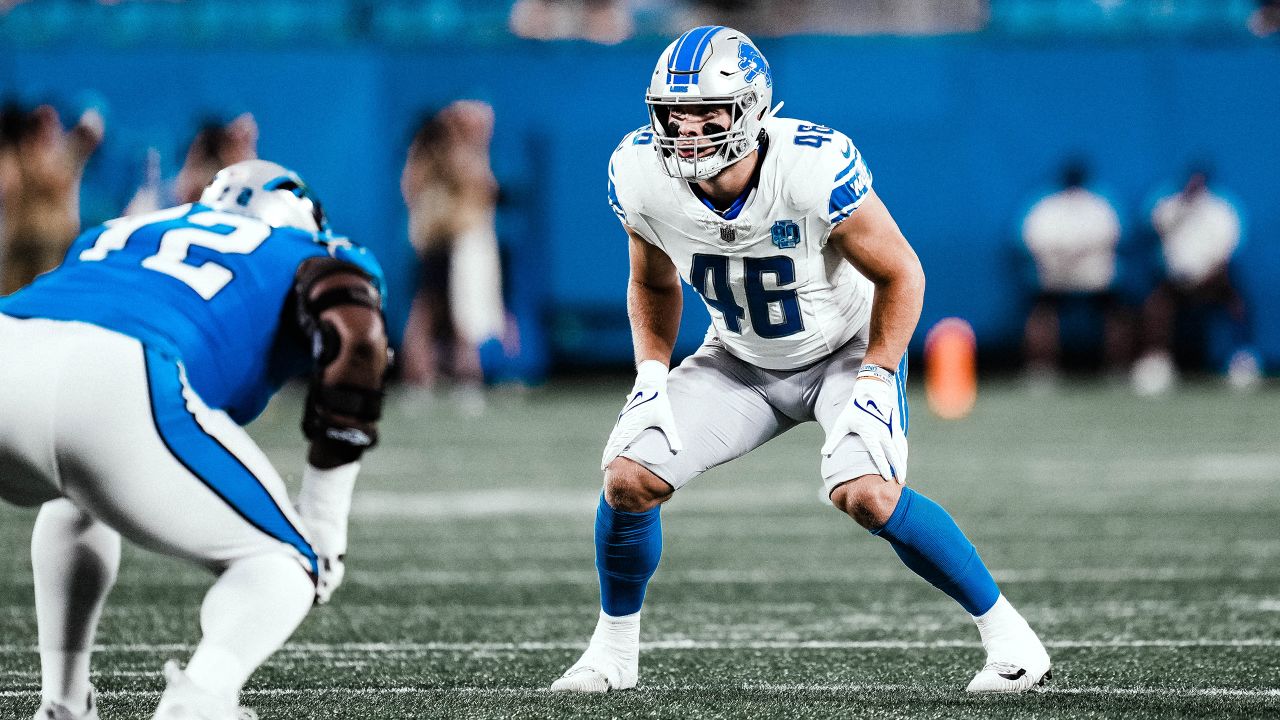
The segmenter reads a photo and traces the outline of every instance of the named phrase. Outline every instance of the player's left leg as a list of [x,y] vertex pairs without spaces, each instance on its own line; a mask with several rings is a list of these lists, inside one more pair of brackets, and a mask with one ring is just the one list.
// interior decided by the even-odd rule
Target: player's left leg
[[[901,560],[911,570],[958,602],[975,621],[988,656],[987,662],[968,687],[969,692],[1021,692],[1039,684],[1049,677],[1050,660],[1036,634],[1002,594],[974,547],[947,511],[923,494],[880,477],[859,437],[849,436],[823,462],[824,487],[833,504],[875,535],[888,541]],[[828,365],[815,409],[818,421],[828,427],[848,401],[854,376],[838,358]],[[903,432],[908,428],[904,393],[900,398]],[[896,375],[905,384],[905,358]]]
[[90,651],[105,599],[115,580],[119,564],[121,543],[119,534],[64,498],[43,504],[37,517],[33,532],[31,549],[41,665],[41,685],[42,705],[35,718],[74,718],[78,720],[96,720],[97,716],[90,679]]

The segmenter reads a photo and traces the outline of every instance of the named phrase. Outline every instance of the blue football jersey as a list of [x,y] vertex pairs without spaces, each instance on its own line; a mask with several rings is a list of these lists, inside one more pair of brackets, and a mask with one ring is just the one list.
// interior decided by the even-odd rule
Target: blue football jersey
[[83,233],[71,247],[62,265],[11,296],[0,298],[0,312],[11,316],[86,322],[137,338],[148,347],[182,361],[190,384],[209,407],[221,409],[241,425],[253,420],[285,381],[311,368],[310,346],[292,330],[296,323],[286,307],[298,266],[308,258],[328,255],[357,265],[383,284],[381,268],[370,253],[344,239],[324,237],[293,228],[273,228],[253,218],[221,212],[195,204],[114,220]]

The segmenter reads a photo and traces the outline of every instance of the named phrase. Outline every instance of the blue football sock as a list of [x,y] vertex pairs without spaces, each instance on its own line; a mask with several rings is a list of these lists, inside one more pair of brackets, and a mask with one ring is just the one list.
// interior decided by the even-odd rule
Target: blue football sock
[[999,597],[999,589],[972,544],[945,510],[931,499],[908,488],[904,488],[894,511],[887,523],[872,533],[887,540],[907,567],[957,601],[973,616],[981,615],[991,608]]
[[609,506],[602,493],[597,510],[595,526],[596,564],[599,576],[602,608],[606,614],[616,617],[633,614],[641,609],[647,584],[657,568],[662,548],[660,506],[639,514],[616,510]]

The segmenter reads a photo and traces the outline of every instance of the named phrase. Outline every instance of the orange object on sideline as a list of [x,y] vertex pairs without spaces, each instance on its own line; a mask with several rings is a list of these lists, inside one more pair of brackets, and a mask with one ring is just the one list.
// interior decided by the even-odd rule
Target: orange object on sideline
[[949,317],[941,320],[930,329],[926,337],[924,351],[926,396],[930,409],[938,416],[944,419],[959,419],[968,415],[975,405],[977,397],[976,350],[976,338],[971,325],[961,318]]

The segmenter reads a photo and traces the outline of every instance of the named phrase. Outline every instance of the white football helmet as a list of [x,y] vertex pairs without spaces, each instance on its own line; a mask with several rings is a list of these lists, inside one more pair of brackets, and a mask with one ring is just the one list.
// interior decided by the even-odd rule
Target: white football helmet
[[[769,116],[772,105],[772,74],[768,63],[751,40],[744,33],[722,26],[701,26],[685,32],[663,52],[651,77],[646,98],[650,114],[655,146],[664,169],[669,176],[695,180],[709,178],[756,150],[764,121]],[[729,106],[731,124],[724,131],[701,136],[694,141],[692,157],[682,158],[677,150],[678,137],[670,132],[668,117],[673,107],[682,104],[723,104]],[[690,150],[690,138],[680,141],[681,149]],[[716,151],[702,158],[702,153],[713,146]]]
[[330,231],[320,201],[296,173],[276,163],[258,159],[252,159],[239,162],[220,170],[201,194],[199,202],[215,210],[254,217],[273,227],[292,227],[319,234],[326,234]]

